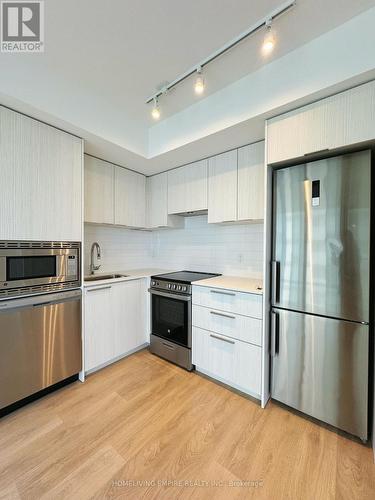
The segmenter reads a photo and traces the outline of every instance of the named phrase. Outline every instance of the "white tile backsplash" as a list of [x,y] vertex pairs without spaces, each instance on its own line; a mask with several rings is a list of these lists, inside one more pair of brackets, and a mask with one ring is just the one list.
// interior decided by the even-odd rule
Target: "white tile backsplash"
[[165,229],[151,232],[131,230],[123,228],[85,224],[85,272],[88,271],[91,243],[97,240],[102,250],[102,264],[101,271],[110,271],[152,267],[171,269],[184,269],[207,272],[217,272],[222,274],[238,276],[248,276],[257,279],[262,278],[263,253],[263,224],[239,224],[227,225],[207,223],[207,216],[186,217],[184,229]]
[[127,270],[151,267],[152,261],[152,234],[148,231],[132,230],[120,227],[105,226],[89,224],[85,224],[84,229],[84,272],[88,275],[90,260],[90,252],[92,243],[97,241],[101,248],[101,265],[100,272],[114,271],[119,270]]
[[152,233],[153,247],[153,257],[158,267],[172,268],[208,272],[217,272],[222,274],[240,276],[250,276],[257,279],[262,278],[263,254],[263,224],[237,224],[227,225],[207,223],[207,216],[198,216],[185,218],[185,228],[160,231]]

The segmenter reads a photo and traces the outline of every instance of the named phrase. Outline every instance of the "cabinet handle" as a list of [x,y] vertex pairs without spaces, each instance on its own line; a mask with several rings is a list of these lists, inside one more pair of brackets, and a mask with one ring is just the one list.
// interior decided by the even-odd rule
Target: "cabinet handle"
[[217,339],[230,344],[235,344],[235,342],[231,340],[225,338],[212,334],[210,334],[210,337]]
[[215,315],[227,318],[234,319],[235,319],[235,316],[231,315],[218,312],[214,311],[210,311],[211,314],[214,315]]
[[107,286],[100,287],[90,288],[87,289],[87,292],[100,291],[98,290],[110,289],[111,287],[111,285],[107,285]]
[[235,296],[236,294],[232,292],[227,292],[216,290],[210,290],[211,292],[212,293],[224,295],[231,296]]

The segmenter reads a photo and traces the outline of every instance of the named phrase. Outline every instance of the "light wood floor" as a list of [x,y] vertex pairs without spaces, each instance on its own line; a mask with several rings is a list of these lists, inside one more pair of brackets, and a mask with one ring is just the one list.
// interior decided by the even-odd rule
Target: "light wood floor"
[[[186,498],[209,499],[255,498],[271,500],[278,499],[375,499],[375,471],[371,449],[302,418],[272,403],[264,411],[254,402],[196,374],[186,372],[153,356],[145,350],[90,376],[85,384],[75,383],[0,420],[0,498],[83,500],[87,498],[152,498],[173,499]],[[158,481],[191,481],[185,488],[179,484],[158,485]],[[248,481],[240,486],[237,481]]]

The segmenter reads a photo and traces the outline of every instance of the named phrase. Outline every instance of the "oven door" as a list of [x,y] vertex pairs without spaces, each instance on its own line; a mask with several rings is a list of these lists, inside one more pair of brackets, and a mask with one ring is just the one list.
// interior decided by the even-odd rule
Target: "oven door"
[[152,334],[178,344],[185,347],[191,348],[191,296],[186,296],[150,289],[151,297],[151,330]]

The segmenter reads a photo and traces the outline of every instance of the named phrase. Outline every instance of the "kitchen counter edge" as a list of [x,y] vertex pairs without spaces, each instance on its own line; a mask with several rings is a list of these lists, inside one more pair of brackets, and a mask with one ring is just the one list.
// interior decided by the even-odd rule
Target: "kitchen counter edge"
[[245,278],[246,277],[227,276],[223,275],[216,277],[210,278],[193,282],[192,285],[213,288],[229,290],[234,291],[254,294],[259,295],[263,295],[263,281],[259,279]]

